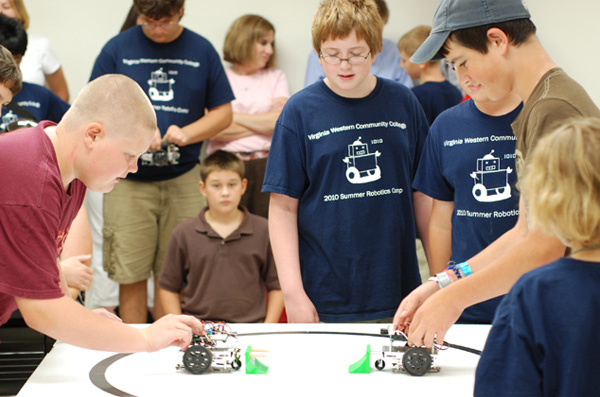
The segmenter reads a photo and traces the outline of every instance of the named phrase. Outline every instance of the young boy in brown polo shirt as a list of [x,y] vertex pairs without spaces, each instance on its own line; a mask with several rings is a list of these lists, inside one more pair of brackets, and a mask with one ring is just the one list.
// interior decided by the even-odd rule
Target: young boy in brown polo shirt
[[206,197],[208,204],[197,217],[184,221],[176,227],[171,237],[159,281],[159,297],[166,313],[186,313],[207,320],[233,322],[278,322],[283,308],[283,299],[270,246],[267,219],[251,214],[239,204],[247,183],[244,177],[244,164],[235,154],[217,150],[203,161],[201,171],[200,192]]

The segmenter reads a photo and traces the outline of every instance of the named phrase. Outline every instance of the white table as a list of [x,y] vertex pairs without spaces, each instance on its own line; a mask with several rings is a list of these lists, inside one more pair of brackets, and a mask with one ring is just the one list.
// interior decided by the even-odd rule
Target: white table
[[[406,373],[393,372],[387,367],[382,371],[376,370],[373,364],[375,352],[389,344],[389,339],[375,336],[304,334],[279,334],[281,335],[239,336],[237,343],[242,350],[242,367],[238,372],[224,373],[209,372],[199,375],[191,375],[184,369],[176,370],[175,366],[181,362],[181,354],[178,348],[169,348],[153,353],[137,353],[119,359],[109,366],[105,373],[106,379],[113,387],[135,396],[188,396],[208,393],[226,396],[284,395],[303,396],[345,395],[350,396],[379,396],[391,394],[462,396],[472,395],[475,369],[480,356],[454,348],[438,352],[437,363],[441,368],[440,373],[429,373],[421,377],[412,376]],[[58,341],[21,390],[18,396],[64,395],[73,396],[111,396],[97,387],[90,380],[90,370],[101,361],[116,354],[78,348]],[[388,324],[232,324],[230,328],[240,334],[262,332],[323,331],[378,334]],[[445,341],[479,350],[483,348],[490,326],[480,325],[454,325],[447,334]],[[246,374],[244,354],[247,346],[268,350],[267,357],[258,359],[270,368],[266,375]],[[371,345],[371,372],[367,374],[349,374],[348,367],[365,355],[367,345]]]

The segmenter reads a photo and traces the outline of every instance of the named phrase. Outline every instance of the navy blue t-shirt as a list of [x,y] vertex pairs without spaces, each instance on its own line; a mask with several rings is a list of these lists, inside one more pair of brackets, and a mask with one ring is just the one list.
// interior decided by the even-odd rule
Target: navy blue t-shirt
[[[515,150],[516,139],[511,128],[511,124],[521,111],[522,105],[504,116],[489,116],[478,110],[473,101],[469,100],[441,113],[431,127],[425,145],[413,187],[438,201],[454,201],[454,211],[452,215],[452,253],[451,260],[459,263],[467,260],[478,253],[515,225],[518,217],[519,194],[516,189]],[[459,320],[463,322],[491,323],[500,297],[466,308]]]
[[[210,43],[203,37],[185,28],[178,38],[168,43],[156,43],[145,36],[140,26],[136,26],[111,39],[103,48],[95,63],[90,80],[105,74],[114,73],[127,75],[136,81],[148,95],[156,112],[160,132],[163,137],[170,125],[183,127],[201,118],[207,110],[230,102],[235,99],[218,54]],[[197,165],[201,142],[180,148],[179,164],[161,167],[140,165],[137,173],[128,175],[128,179],[143,181],[152,181],[169,179],[179,176]]]
[[415,245],[415,225],[411,186],[427,131],[428,125],[420,105],[407,87],[390,80],[378,78],[376,88],[365,98],[344,98],[331,91],[323,81],[315,83],[291,97],[285,106],[275,128],[262,191],[279,193],[299,200],[298,224],[301,273],[305,291],[315,306],[321,320],[329,322],[361,321],[393,316],[402,298],[420,284]]
[[462,93],[453,85],[447,81],[441,82],[427,82],[413,87],[412,90],[422,106],[430,126],[438,115],[445,110],[460,103],[462,99]]
[[600,295],[598,291],[600,284],[600,263],[583,261],[570,258],[562,258],[554,262],[531,271],[521,277],[500,304],[476,371],[474,396],[598,396],[600,388],[600,378],[598,374],[598,361],[594,348],[600,325]]
[[[23,82],[21,91],[13,97],[13,102],[25,109],[35,117],[35,121],[49,120],[58,123],[69,108],[71,106],[45,87],[35,84]],[[23,118],[7,107],[2,107],[2,124],[6,125]]]

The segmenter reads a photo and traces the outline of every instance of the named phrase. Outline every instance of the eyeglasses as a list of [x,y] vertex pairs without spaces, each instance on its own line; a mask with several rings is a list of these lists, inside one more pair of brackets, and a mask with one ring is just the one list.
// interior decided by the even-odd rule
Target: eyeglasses
[[323,55],[323,52],[320,53],[320,57],[327,63],[333,65],[340,65],[343,61],[347,61],[351,65],[358,65],[364,63],[371,53],[371,51],[364,56],[360,55],[356,56],[352,56],[348,58],[341,58],[337,56]]
[[142,15],[140,19],[140,24],[145,27],[152,29],[155,29],[159,27],[164,28],[171,28],[178,24],[180,19],[180,15],[176,15],[165,21],[158,21],[150,19]]

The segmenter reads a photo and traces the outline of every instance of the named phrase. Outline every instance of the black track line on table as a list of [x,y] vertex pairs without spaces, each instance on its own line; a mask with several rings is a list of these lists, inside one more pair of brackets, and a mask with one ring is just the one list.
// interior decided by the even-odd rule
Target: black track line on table
[[116,388],[110,384],[106,378],[106,371],[108,367],[118,360],[125,357],[130,355],[131,353],[125,354],[117,354],[109,357],[103,360],[98,363],[90,370],[89,377],[92,383],[97,387],[107,393],[117,396],[135,396]]
[[[237,336],[257,336],[268,335],[291,334],[310,334],[333,335],[342,335],[357,336],[378,337],[389,338],[389,335],[385,334],[374,334],[366,333],[346,332],[323,331],[274,331],[270,332],[265,332],[247,333],[237,334]],[[444,341],[443,346],[460,350],[474,354],[481,355],[481,351],[476,349],[471,348],[449,343]]]

